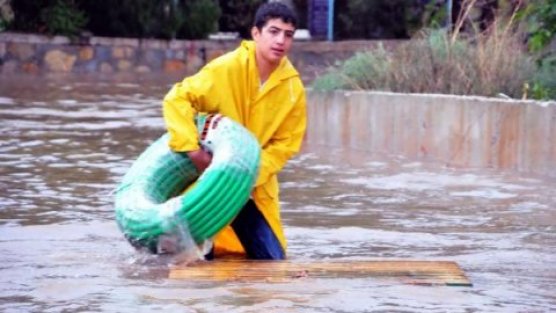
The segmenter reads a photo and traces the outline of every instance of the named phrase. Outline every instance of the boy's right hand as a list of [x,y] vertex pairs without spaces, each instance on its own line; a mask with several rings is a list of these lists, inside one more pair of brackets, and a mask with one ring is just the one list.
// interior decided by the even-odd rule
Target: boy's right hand
[[188,157],[190,158],[193,164],[201,175],[204,171],[210,164],[212,159],[212,155],[206,151],[202,149],[201,149],[193,151],[187,152]]

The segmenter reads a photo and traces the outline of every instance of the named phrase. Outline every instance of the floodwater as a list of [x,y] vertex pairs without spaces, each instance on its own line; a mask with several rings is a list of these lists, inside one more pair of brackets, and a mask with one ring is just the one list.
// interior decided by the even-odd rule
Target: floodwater
[[150,143],[164,132],[160,103],[174,77],[88,77],[84,76],[8,77],[0,75],[0,312],[409,312],[550,312],[556,309],[556,182],[546,178],[475,169],[449,169],[439,164],[421,163],[398,156],[382,156],[307,144],[302,153],[290,162],[281,175],[283,215],[289,246],[289,258],[297,261],[398,259],[409,260],[446,260],[459,262],[474,287],[419,286],[371,278],[304,278],[285,283],[199,282],[167,279],[169,258],[139,254],[124,240],[114,221],[113,190],[132,162]]

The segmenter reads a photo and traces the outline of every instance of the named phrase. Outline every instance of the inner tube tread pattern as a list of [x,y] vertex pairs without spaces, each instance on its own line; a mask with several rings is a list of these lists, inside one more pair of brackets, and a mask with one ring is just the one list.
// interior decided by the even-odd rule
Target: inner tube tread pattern
[[[172,152],[168,146],[169,135],[165,134],[148,147],[131,166],[116,191],[115,207],[117,223],[124,234],[133,244],[148,248],[152,251],[158,237],[164,234],[171,234],[186,229],[194,241],[199,244],[213,236],[232,221],[248,199],[257,176],[260,159],[260,148],[256,139],[242,126],[228,118],[210,119],[200,115],[196,117],[198,130],[205,128],[204,123],[218,121],[218,127],[206,127],[209,131],[201,145],[205,149],[213,153],[213,160],[211,164],[200,177],[197,171],[186,153]],[[195,185],[183,193],[195,181]]]

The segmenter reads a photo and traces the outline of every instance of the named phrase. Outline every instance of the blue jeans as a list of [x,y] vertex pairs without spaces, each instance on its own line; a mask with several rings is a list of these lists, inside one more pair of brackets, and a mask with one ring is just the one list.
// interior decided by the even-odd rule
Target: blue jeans
[[[285,259],[285,255],[283,250],[279,241],[264,217],[257,207],[252,199],[249,200],[231,224],[232,228],[240,241],[246,253],[248,259],[271,260],[278,260]],[[214,256],[213,250],[204,257],[208,260],[212,260]]]

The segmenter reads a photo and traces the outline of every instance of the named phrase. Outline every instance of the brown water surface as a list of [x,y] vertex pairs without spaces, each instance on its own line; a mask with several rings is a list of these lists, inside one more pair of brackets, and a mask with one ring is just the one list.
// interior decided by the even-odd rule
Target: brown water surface
[[302,153],[289,163],[281,175],[283,215],[289,246],[289,258],[298,261],[400,259],[449,260],[458,262],[475,286],[471,288],[413,286],[390,280],[366,278],[302,279],[283,284],[241,283],[205,283],[167,279],[167,265],[171,259],[139,254],[126,243],[114,222],[113,190],[134,159],[165,130],[161,116],[161,99],[176,77],[90,77],[86,76],[8,77],[0,75],[0,312],[9,312],[343,312],[548,312],[556,310],[556,182],[544,178],[475,169],[449,169],[437,164],[426,164],[396,156],[370,155],[307,143]]

